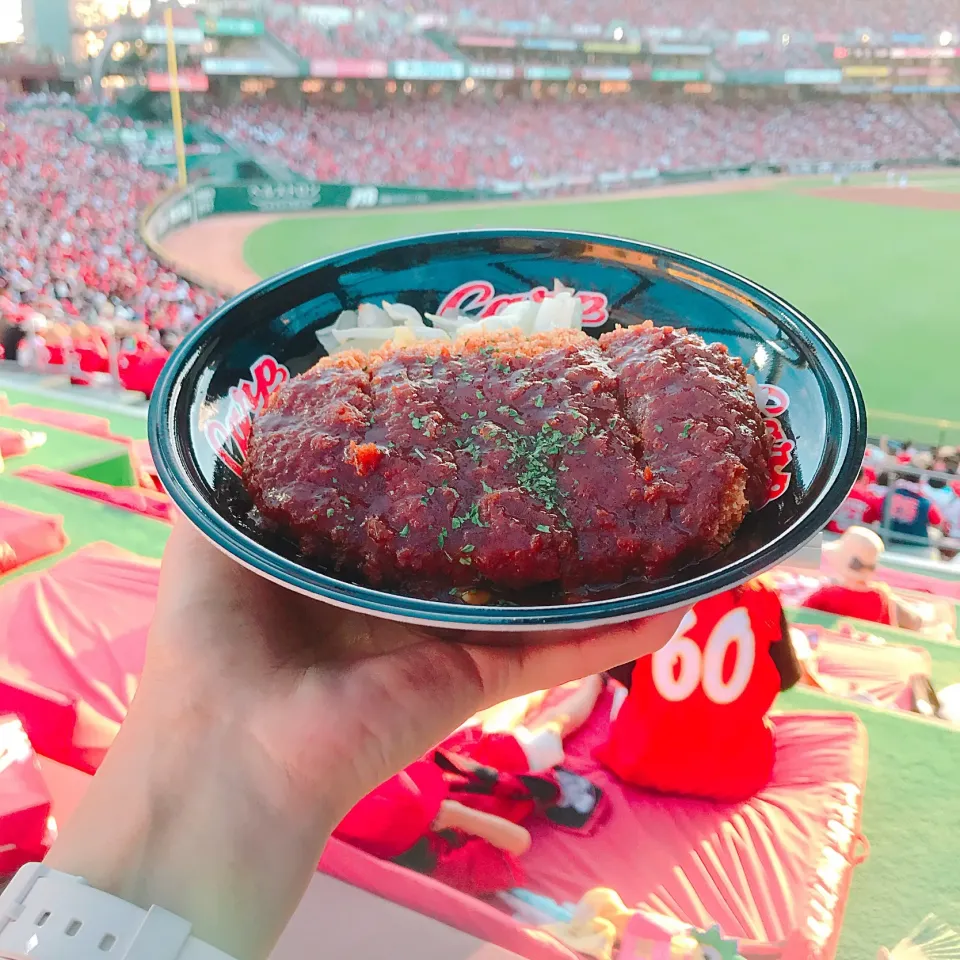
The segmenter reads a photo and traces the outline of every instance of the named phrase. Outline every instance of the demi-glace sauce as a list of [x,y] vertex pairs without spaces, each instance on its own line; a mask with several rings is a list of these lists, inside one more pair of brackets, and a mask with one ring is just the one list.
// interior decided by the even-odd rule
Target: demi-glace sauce
[[769,479],[769,441],[742,363],[724,348],[678,329],[642,324],[613,331],[597,340],[569,329],[526,337],[515,333],[476,335],[452,344],[434,342],[362,355],[351,351],[327,358],[282,387],[255,421],[243,478],[259,512],[296,540],[304,556],[367,583],[425,596],[445,596],[472,587],[515,593],[548,584],[562,590],[664,576],[686,562],[714,554],[730,541],[749,508],[762,506]]

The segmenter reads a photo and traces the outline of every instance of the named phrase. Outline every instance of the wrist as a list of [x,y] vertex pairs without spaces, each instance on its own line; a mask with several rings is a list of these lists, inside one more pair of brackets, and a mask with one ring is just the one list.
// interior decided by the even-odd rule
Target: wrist
[[[255,692],[248,696],[230,691],[221,691],[213,684],[189,691],[184,684],[145,675],[117,743],[124,763],[145,759],[152,792],[161,797],[169,792],[178,798],[187,784],[228,796],[235,806],[241,798],[271,821],[282,820],[288,830],[327,832],[339,821],[337,799],[319,789],[320,771],[303,770],[276,746],[285,742],[272,727],[270,718],[262,715]],[[242,819],[239,810],[221,812],[239,823]]]
[[190,921],[197,936],[242,960],[265,957],[303,892],[333,825],[332,807],[323,796],[312,797],[266,750],[244,717],[227,704],[206,702],[174,693],[167,697],[167,685],[154,687],[145,679],[115,744],[89,788],[88,794],[46,859],[52,868],[84,877],[93,886],[145,908],[158,905]]

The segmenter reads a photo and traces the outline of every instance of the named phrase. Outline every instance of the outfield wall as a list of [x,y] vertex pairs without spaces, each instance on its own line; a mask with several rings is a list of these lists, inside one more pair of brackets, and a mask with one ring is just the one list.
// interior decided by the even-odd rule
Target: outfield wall
[[[336,209],[367,209],[447,203],[478,202],[495,199],[528,199],[571,193],[609,193],[636,188],[783,174],[792,175],[868,172],[887,166],[896,168],[946,165],[933,159],[891,162],[884,164],[864,162],[808,161],[745,164],[739,166],[661,170],[654,168],[630,171],[608,172],[595,176],[571,175],[515,182],[497,181],[487,191],[405,187],[388,185],[355,185],[306,181],[230,181],[200,180],[182,189],[171,189],[143,213],[140,223],[140,234],[156,258],[168,263],[162,241],[172,232],[209,217],[237,213],[287,214]],[[184,267],[182,263],[175,268],[186,279],[214,290],[218,289],[218,278],[205,276],[202,266]]]
[[[476,202],[491,199],[530,198],[578,189],[585,192],[609,192],[647,185],[660,185],[778,173],[782,169],[765,163],[735,167],[661,171],[655,168],[582,177],[566,176],[515,182],[497,181],[489,191],[418,188],[384,185],[354,185],[305,181],[232,181],[199,180],[183,189],[171,189],[145,211],[140,220],[140,234],[154,255],[163,262],[167,261],[163,247],[163,240],[172,232],[209,217],[237,213],[289,214],[332,209],[366,209],[446,203]],[[217,290],[216,278],[204,276],[201,267],[185,268],[179,263],[176,270],[190,281]]]
[[[481,191],[328,183],[309,181],[245,181],[224,182],[202,179],[182,189],[174,188],[166,193],[145,211],[140,220],[140,234],[150,250],[160,261],[167,262],[162,242],[170,233],[208,217],[241,213],[286,214],[335,209],[364,209],[422,205],[434,203],[468,202],[491,198],[494,194]],[[187,280],[217,290],[217,279],[204,276],[202,268],[184,269],[181,263],[177,269]]]

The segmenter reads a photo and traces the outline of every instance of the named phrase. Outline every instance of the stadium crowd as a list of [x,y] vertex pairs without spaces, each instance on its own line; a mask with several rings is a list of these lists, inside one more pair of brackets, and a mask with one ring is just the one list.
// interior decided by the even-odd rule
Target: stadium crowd
[[714,55],[714,62],[724,70],[743,70],[747,71],[801,69],[821,69],[834,65],[825,62],[818,49],[812,45],[793,43],[779,43],[744,45],[732,44],[716,48]]
[[233,137],[273,162],[280,162],[305,175],[324,181],[373,182],[456,188],[487,187],[498,181],[532,180],[567,175],[585,176],[655,167],[665,170],[743,164],[758,161],[865,161],[955,156],[960,150],[960,129],[940,102],[921,105],[810,102],[791,106],[659,104],[618,99],[586,102],[517,101],[488,104],[477,101],[410,103],[368,111],[348,112],[321,106],[300,110],[267,102],[213,110],[205,119],[217,132]]
[[369,15],[362,20],[329,28],[312,26],[304,21],[288,19],[268,18],[267,25],[271,33],[306,59],[332,58],[449,60],[449,55],[421,34],[408,32],[375,15]]
[[960,451],[954,446],[919,448],[908,442],[889,446],[886,442],[868,445],[862,470],[852,491],[826,528],[833,533],[842,533],[854,526],[873,526],[888,544],[895,545],[897,550],[930,558],[953,560],[960,552]]
[[93,373],[110,373],[111,358],[125,349],[131,357],[162,356],[219,301],[216,296],[191,284],[162,267],[138,236],[138,217],[168,184],[165,176],[145,169],[120,153],[101,150],[81,137],[89,122],[86,115],[70,106],[20,112],[0,107],[0,325],[6,357],[38,366],[48,362],[70,364],[78,381]]
[[[728,29],[732,27],[775,30],[787,27],[791,30],[825,34],[864,29],[887,32],[925,32],[960,26],[960,13],[954,0],[909,0],[903,3],[892,0],[851,0],[841,5],[822,0],[653,0],[643,5],[642,16],[632,17],[619,0],[581,0],[554,6],[548,11],[536,0],[489,0],[461,3],[456,0],[381,0],[382,6],[393,11],[446,15],[454,23],[466,25],[480,21],[523,21],[538,24],[549,21],[561,27],[588,24],[631,23],[636,26],[680,27],[686,29]],[[348,0],[346,6],[361,7],[369,5],[369,0]]]

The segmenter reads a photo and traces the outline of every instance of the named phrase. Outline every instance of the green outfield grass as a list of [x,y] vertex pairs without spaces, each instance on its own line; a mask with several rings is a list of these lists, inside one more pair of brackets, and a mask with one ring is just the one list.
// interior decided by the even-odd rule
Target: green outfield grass
[[930,911],[960,929],[960,882],[956,876],[960,853],[960,806],[957,802],[956,762],[960,754],[960,730],[912,716],[879,710],[830,697],[797,687],[778,698],[777,710],[827,710],[856,713],[866,725],[869,746],[868,777],[864,802],[863,831],[872,849],[866,862],[855,871],[837,954],[838,960],[873,960],[880,945],[891,947]]
[[[956,348],[960,343],[956,317],[956,256],[960,246],[960,213],[840,202],[785,188],[771,191],[585,202],[512,203],[445,209],[417,209],[277,220],[250,234],[244,250],[251,269],[264,276],[317,257],[366,243],[423,232],[497,226],[560,228],[610,233],[659,243],[713,260],[774,289],[823,326],[850,360],[871,408],[923,417],[960,419],[960,395],[956,374]],[[938,428],[928,425],[901,426],[875,416],[871,428],[933,441],[939,438]],[[953,431],[949,439],[960,443],[960,431]]]

